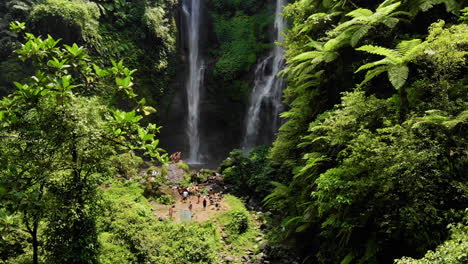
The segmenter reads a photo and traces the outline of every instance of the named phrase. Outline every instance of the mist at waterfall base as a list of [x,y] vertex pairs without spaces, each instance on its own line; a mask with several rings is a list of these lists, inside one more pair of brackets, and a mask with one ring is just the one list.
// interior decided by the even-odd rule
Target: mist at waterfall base
[[[276,75],[283,69],[284,63],[284,50],[276,44],[269,55],[258,64],[255,73],[255,79],[249,106],[245,120],[245,129],[242,147],[246,152],[256,146],[270,144],[274,141],[277,132],[280,125],[280,119],[279,114],[283,111],[282,96],[282,91],[285,84],[283,80]],[[277,0],[275,14],[274,30],[275,34],[274,41],[281,43],[284,39],[282,33],[286,27],[286,23],[282,16],[283,8],[287,1],[285,0]]]

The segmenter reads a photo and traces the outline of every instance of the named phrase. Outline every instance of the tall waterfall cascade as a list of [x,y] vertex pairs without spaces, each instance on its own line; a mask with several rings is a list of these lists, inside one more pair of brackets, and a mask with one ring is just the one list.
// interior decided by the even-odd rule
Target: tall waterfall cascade
[[[282,92],[284,85],[284,81],[276,75],[283,69],[284,63],[284,52],[281,46],[275,45],[270,54],[259,63],[256,68],[254,84],[246,117],[244,137],[242,146],[246,151],[258,145],[271,143],[280,125],[279,115],[283,108],[282,99]],[[287,0],[277,0],[276,5],[274,28],[275,36],[275,41],[281,43],[284,39],[282,34],[286,27],[286,21],[282,18],[283,8],[287,3]]]
[[182,7],[183,13],[185,17],[188,42],[189,56],[188,55],[189,71],[186,85],[187,101],[187,108],[188,112],[187,121],[187,130],[186,128],[190,148],[188,160],[189,163],[201,163],[200,144],[200,134],[199,130],[200,124],[200,91],[203,84],[204,68],[204,64],[200,52],[200,38],[201,16],[201,0],[183,0]]

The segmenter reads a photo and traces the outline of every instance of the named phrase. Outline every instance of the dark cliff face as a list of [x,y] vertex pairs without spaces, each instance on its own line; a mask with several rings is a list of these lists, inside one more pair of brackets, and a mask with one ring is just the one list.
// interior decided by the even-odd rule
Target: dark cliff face
[[[227,10],[224,14],[215,8],[212,0],[203,0],[203,17],[200,40],[201,51],[205,67],[203,87],[201,91],[200,110],[200,147],[204,160],[208,167],[216,167],[228,154],[232,150],[240,147],[244,131],[244,120],[247,108],[248,98],[253,81],[256,61],[260,60],[268,51],[269,32],[270,28],[266,21],[267,26],[255,26],[259,46],[263,45],[267,48],[257,50],[255,60],[232,79],[225,80],[214,72],[220,57],[222,43],[216,29],[218,21],[214,20],[214,16],[221,16],[228,21],[238,12],[243,11]],[[171,92],[165,98],[166,105],[159,108],[159,125],[163,126],[160,136],[161,140],[161,146],[170,153],[178,151],[183,152],[183,158],[187,158],[189,149],[186,131],[187,101],[185,90],[188,64],[188,46],[186,37],[187,33],[183,15],[179,3],[179,10],[175,13],[178,29],[178,43],[179,61],[176,72],[176,76],[171,85]],[[261,12],[267,10],[273,12],[271,4],[275,1],[259,1],[264,7]]]

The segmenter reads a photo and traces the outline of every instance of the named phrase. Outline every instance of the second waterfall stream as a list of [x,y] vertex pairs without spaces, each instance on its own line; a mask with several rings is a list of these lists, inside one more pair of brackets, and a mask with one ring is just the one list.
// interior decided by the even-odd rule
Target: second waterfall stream
[[[276,75],[283,69],[284,63],[284,53],[283,48],[275,44],[269,55],[258,64],[255,73],[255,78],[254,85],[250,99],[249,106],[246,117],[244,137],[242,146],[245,150],[249,150],[257,145],[268,144],[272,142],[280,124],[279,115],[283,107],[282,102],[282,92],[284,85],[284,81]],[[282,34],[286,27],[286,23],[282,15],[283,11],[283,7],[287,4],[287,0],[277,0],[276,5],[274,27],[274,32],[275,36],[274,41],[279,42],[283,42],[283,36]]]

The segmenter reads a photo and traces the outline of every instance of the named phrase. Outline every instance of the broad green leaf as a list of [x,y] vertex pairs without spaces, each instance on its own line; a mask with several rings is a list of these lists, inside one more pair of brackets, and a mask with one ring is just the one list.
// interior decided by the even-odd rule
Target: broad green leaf
[[144,114],[147,115],[149,115],[153,113],[156,113],[157,111],[156,109],[150,106],[144,106],[142,109]]
[[394,66],[389,68],[388,73],[389,79],[393,86],[398,90],[404,85],[408,77],[409,72],[409,68],[405,65],[401,65],[397,66]]

